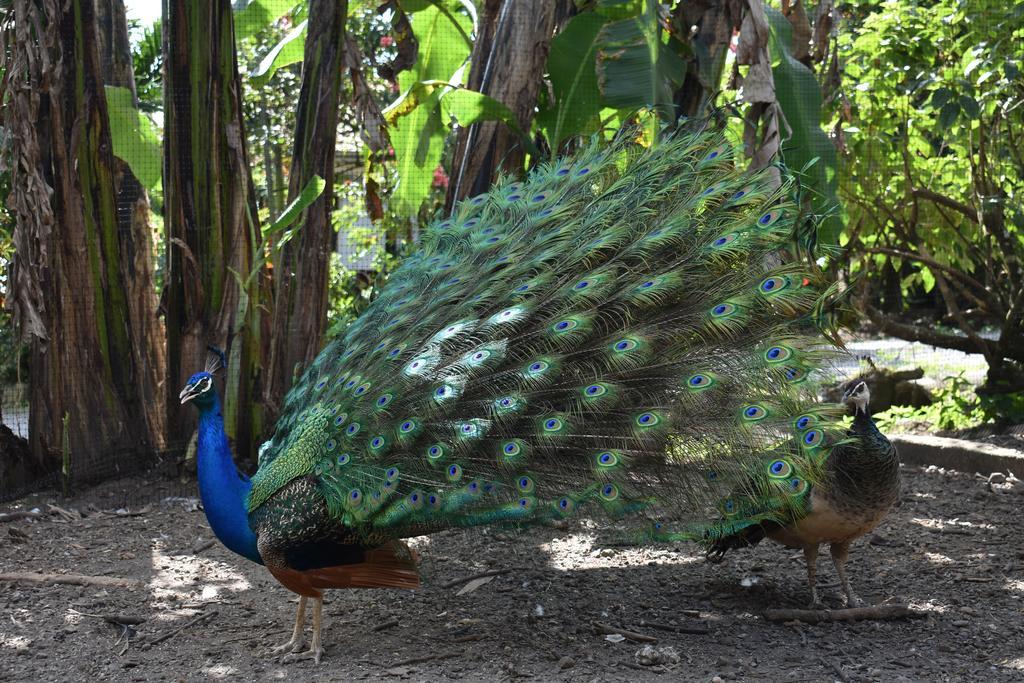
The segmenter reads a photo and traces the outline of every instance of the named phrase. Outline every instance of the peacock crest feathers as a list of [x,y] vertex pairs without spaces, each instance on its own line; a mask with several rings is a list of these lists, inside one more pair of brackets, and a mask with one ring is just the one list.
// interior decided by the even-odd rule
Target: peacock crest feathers
[[639,532],[652,539],[711,538],[747,524],[799,511],[837,437],[837,409],[816,404],[810,387],[830,355],[818,328],[823,298],[831,292],[813,263],[781,262],[777,255],[794,239],[799,212],[787,199],[788,186],[772,191],[766,174],[737,172],[730,147],[718,134],[681,134],[644,150],[624,136],[610,147],[592,146],[573,159],[542,164],[524,181],[502,179],[487,193],[458,203],[450,215],[429,225],[418,253],[402,261],[381,294],[341,338],[329,344],[291,390],[248,501],[253,511],[293,478],[313,476],[331,517],[359,532],[402,535],[451,526],[534,523],[596,509],[617,517],[640,512]]

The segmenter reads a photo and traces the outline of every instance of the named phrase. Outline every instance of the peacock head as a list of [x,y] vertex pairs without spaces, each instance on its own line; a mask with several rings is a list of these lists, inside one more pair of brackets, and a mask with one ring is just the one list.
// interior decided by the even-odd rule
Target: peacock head
[[190,378],[180,393],[179,397],[182,405],[192,401],[194,405],[201,410],[208,408],[213,405],[215,397],[214,382],[213,376],[210,372],[204,371],[195,374]]
[[845,392],[842,402],[851,404],[854,406],[856,414],[862,413],[867,414],[868,407],[870,400],[870,392],[868,386],[865,382],[861,381]]

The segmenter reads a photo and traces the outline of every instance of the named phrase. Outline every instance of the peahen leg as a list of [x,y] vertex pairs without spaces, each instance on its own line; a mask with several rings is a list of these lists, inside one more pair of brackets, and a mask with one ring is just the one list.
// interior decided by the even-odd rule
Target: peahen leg
[[857,607],[862,604],[859,598],[852,592],[846,571],[845,565],[848,558],[849,542],[842,543],[833,543],[830,547],[830,553],[847,600],[847,607]]
[[288,642],[271,650],[271,655],[277,655],[285,653],[293,653],[299,651],[303,645],[302,635],[307,597],[300,595],[292,636]]
[[816,567],[819,548],[818,544],[812,544],[803,546],[804,554],[807,570],[808,585],[811,597],[810,609],[821,609],[823,606],[818,597],[816,582]]
[[323,597],[313,598],[312,637],[309,650],[285,655],[281,662],[288,662],[312,658],[318,665],[324,653],[321,643],[321,635],[322,613]]

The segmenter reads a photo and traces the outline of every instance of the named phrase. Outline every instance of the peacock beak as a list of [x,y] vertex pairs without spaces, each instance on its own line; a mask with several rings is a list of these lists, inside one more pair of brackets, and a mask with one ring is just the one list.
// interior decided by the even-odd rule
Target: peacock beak
[[181,405],[183,405],[200,394],[196,390],[196,385],[186,385],[180,393],[179,397]]

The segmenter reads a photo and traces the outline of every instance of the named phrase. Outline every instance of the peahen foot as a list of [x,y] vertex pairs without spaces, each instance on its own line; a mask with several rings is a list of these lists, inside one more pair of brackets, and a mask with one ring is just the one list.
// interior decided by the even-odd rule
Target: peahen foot
[[316,664],[319,664],[324,653],[323,648],[318,645],[314,647],[312,645],[309,650],[287,654],[281,659],[282,663],[287,663],[299,661],[306,659],[313,659]]
[[288,653],[298,653],[305,645],[304,640],[300,637],[296,639],[294,635],[289,641],[279,646],[273,648],[269,651],[271,656],[276,656]]

